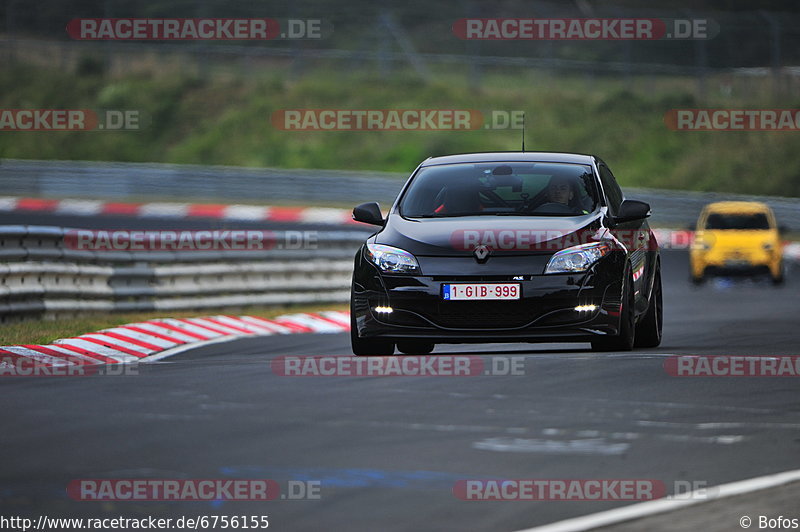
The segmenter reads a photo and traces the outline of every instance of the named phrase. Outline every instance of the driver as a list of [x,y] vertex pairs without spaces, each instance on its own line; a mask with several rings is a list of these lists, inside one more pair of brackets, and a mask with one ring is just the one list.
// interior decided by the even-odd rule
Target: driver
[[571,202],[574,197],[574,191],[571,178],[562,176],[552,176],[547,187],[547,197],[549,202],[562,204],[571,206]]

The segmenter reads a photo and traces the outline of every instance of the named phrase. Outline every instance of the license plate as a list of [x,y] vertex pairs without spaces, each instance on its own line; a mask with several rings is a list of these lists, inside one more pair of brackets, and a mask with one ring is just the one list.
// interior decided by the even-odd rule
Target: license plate
[[745,260],[726,260],[725,263],[726,267],[735,268],[741,268],[745,267],[750,266],[749,262]]
[[460,283],[458,284],[442,284],[442,294],[444,300],[515,300],[520,299],[520,285],[517,283],[479,283],[465,284]]

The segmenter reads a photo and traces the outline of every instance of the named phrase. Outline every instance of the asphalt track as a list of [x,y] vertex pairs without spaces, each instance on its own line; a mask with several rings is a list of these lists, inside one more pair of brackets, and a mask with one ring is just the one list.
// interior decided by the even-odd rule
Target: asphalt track
[[[281,377],[270,371],[270,360],[282,354],[350,356],[347,334],[252,338],[206,346],[137,369],[139,375],[1,379],[3,406],[0,410],[0,515],[65,517],[269,515],[270,530],[514,530],[610,509],[630,502],[522,501],[491,502],[458,500],[451,491],[456,480],[479,478],[597,479],[659,479],[671,490],[677,480],[713,485],[797,468],[800,443],[800,380],[791,378],[680,378],[668,376],[662,365],[668,354],[797,355],[800,336],[797,299],[800,268],[789,269],[787,285],[777,289],[768,283],[720,280],[698,288],[689,285],[685,252],[663,252],[665,299],[664,341],[661,348],[624,353],[591,353],[584,344],[439,346],[435,352],[477,354],[488,360],[512,356],[524,357],[525,375],[458,377]],[[271,478],[285,486],[288,480],[320,480],[319,500],[279,500],[264,502],[79,502],[67,498],[64,487],[75,478]],[[714,521],[720,530],[739,530],[736,509]]]

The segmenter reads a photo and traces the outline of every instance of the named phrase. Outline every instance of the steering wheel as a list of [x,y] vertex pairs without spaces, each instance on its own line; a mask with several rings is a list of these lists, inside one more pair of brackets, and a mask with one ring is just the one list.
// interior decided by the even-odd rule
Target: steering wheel
[[520,204],[516,209],[517,213],[518,212],[524,213],[531,210],[533,203],[533,201],[528,193],[521,193],[520,196],[522,200]]

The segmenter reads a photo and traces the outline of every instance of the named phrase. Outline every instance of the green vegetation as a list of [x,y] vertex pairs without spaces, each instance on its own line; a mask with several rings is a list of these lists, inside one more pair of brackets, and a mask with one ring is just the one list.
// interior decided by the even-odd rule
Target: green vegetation
[[135,161],[301,168],[322,168],[409,172],[427,156],[473,151],[516,150],[520,148],[520,131],[479,129],[474,131],[291,132],[278,130],[269,122],[273,112],[283,109],[310,108],[357,109],[401,108],[476,109],[486,114],[493,110],[525,110],[527,118],[526,146],[530,150],[574,151],[599,154],[611,165],[623,185],[696,190],[800,196],[800,152],[797,132],[674,132],[665,127],[663,117],[667,110],[684,107],[800,108],[796,99],[776,103],[766,86],[727,97],[710,78],[709,93],[701,103],[694,98],[694,80],[668,77],[636,80],[628,87],[619,79],[554,76],[528,71],[517,76],[485,72],[480,89],[470,89],[463,77],[438,71],[436,80],[427,84],[396,71],[391,80],[318,68],[293,81],[282,69],[265,67],[250,77],[213,75],[205,81],[176,71],[132,74],[119,77],[103,75],[103,69],[82,68],[78,74],[18,65],[0,71],[0,108],[52,108],[135,109],[142,112],[144,125],[141,131],[43,132],[3,132],[0,136],[0,157],[17,158]]

